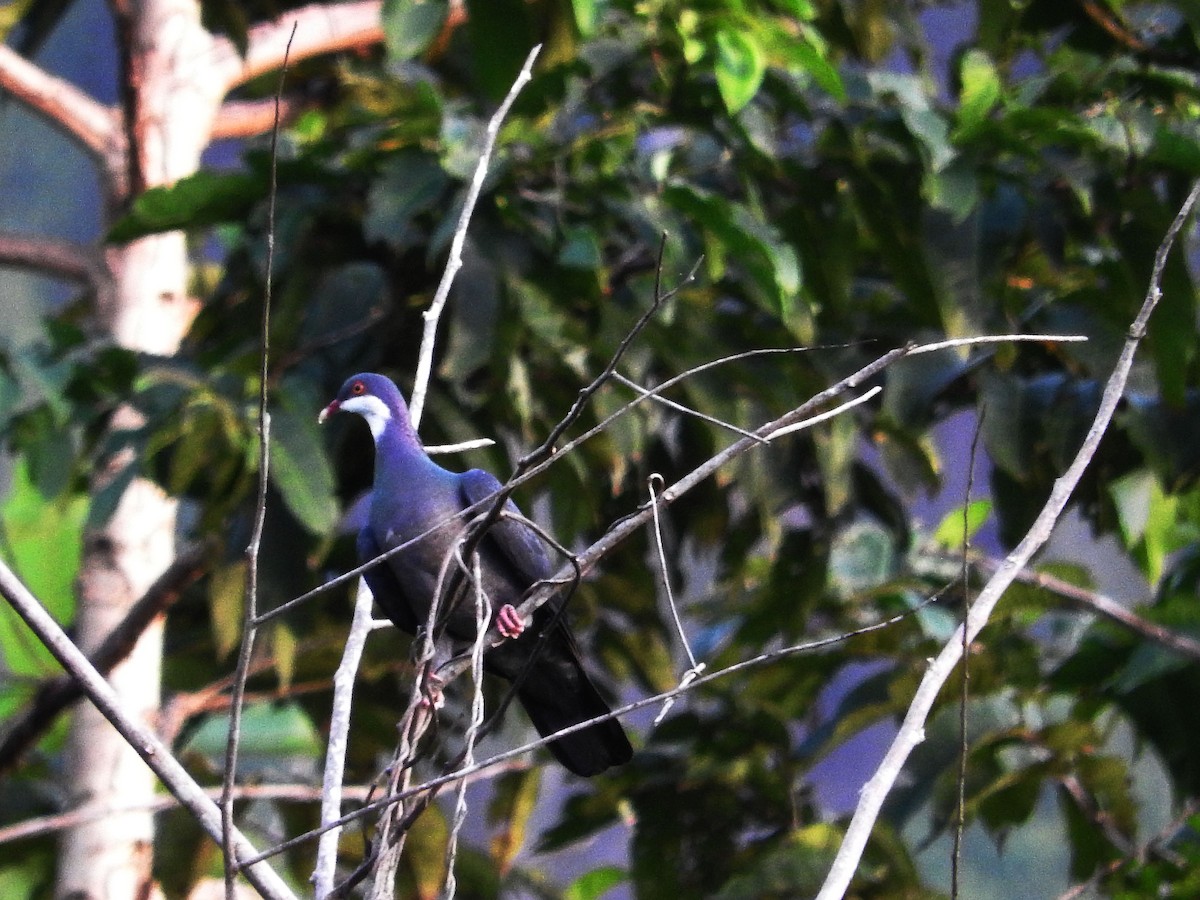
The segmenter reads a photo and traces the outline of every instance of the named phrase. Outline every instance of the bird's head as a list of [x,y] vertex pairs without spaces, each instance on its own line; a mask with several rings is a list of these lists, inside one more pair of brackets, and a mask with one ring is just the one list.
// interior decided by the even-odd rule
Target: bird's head
[[349,412],[359,414],[366,420],[374,438],[378,439],[390,421],[397,420],[407,425],[408,421],[407,406],[399,390],[392,381],[384,376],[372,373],[361,373],[351,377],[345,381],[334,400],[321,411],[318,418],[318,423],[324,423],[328,417],[337,412]]

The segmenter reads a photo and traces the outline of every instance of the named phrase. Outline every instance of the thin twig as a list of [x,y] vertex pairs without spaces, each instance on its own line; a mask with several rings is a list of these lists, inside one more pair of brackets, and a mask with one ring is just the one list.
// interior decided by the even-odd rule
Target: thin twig
[[[679,614],[671,586],[669,569],[666,558],[655,486],[665,484],[665,480],[660,473],[652,473],[647,480],[648,491],[653,512],[653,533],[667,605],[675,627],[678,638],[690,665],[681,677],[680,686],[687,685],[703,672],[705,664],[698,664],[693,653]],[[674,704],[676,698],[670,698],[664,704],[652,723],[652,727],[657,727],[667,715]]]
[[[1130,631],[1142,638],[1193,661],[1200,662],[1200,641],[1186,634],[1174,631],[1140,616],[1114,599],[1103,594],[1083,588],[1051,574],[1028,569],[1024,569],[1016,575],[1015,581],[1046,590],[1070,602],[1078,608],[1097,614]],[[994,572],[1000,565],[999,561],[986,558],[978,558],[974,561],[981,569]]]
[[716,417],[704,413],[659,395],[650,390],[645,388],[615,370],[612,374],[613,380],[666,407],[725,429],[744,437],[756,437],[752,432]]
[[[42,605],[11,572],[7,565],[0,561],[0,592],[62,666],[80,685],[91,701],[185,808],[190,812],[207,835],[219,845],[223,845],[225,838],[221,812],[156,735],[123,708],[113,688],[90,664],[85,656]],[[257,860],[243,870],[248,881],[268,900],[291,900],[294,896],[287,886],[272,869]],[[235,827],[228,836],[239,856],[247,859],[259,856],[253,846]]]
[[[106,803],[88,804],[61,812],[28,819],[0,828],[0,845],[44,836],[91,823],[102,822],[127,813],[148,811],[154,813],[180,808],[180,801],[172,794],[161,794],[140,803],[116,804]],[[234,793],[237,801],[258,800],[305,803],[321,801],[321,790],[309,784],[280,783],[270,784],[240,785]],[[344,788],[347,798],[361,802],[368,799],[370,788],[361,784]],[[203,788],[206,796],[215,803],[221,798],[222,787]]]
[[[323,778],[320,820],[323,825],[340,818],[343,793],[343,781],[354,683],[367,635],[371,633],[372,596],[364,580],[360,579],[356,595],[352,622],[339,666],[334,674],[329,733]],[[317,900],[322,900],[332,892],[335,879],[340,828],[334,828],[322,835],[318,846],[316,862],[311,880]]]
[[230,694],[229,729],[224,762],[222,808],[225,892],[227,900],[235,900],[237,865],[232,839],[234,810],[233,803],[243,699],[257,629],[258,581],[259,556],[265,522],[267,493],[269,483],[270,419],[268,411],[270,326],[275,240],[275,222],[277,191],[277,168],[281,97],[288,70],[288,52],[297,27],[293,24],[280,71],[275,96],[275,118],[270,141],[270,174],[269,178],[266,269],[260,331],[261,350],[260,354],[258,423],[259,443],[258,489],[250,542],[245,552],[247,564],[242,636],[233,687]]
[[1060,895],[1056,900],[1074,900],[1094,892],[1104,878],[1112,875],[1131,863],[1142,861],[1157,848],[1165,844],[1180,831],[1188,826],[1188,820],[1200,811],[1200,800],[1193,798],[1184,803],[1179,814],[1134,852],[1112,860],[1100,868],[1088,879],[1075,885]]
[[970,649],[966,626],[970,610],[970,585],[968,561],[970,550],[970,509],[974,486],[975,468],[986,409],[981,408],[975,427],[968,458],[968,469],[962,515],[963,536],[962,541],[962,562],[960,577],[963,593],[962,644],[962,659],[959,706],[959,757],[958,762],[956,819],[953,834],[951,857],[951,896],[956,900],[960,897],[961,860],[963,836],[965,827],[965,791],[968,756],[967,716],[969,695],[969,657]]
[[651,304],[619,343],[604,369],[586,386],[580,390],[571,408],[550,431],[542,443],[519,460],[514,472],[514,480],[551,456],[555,451],[555,445],[568,428],[577,421],[588,401],[615,373],[616,369],[628,348],[654,317],[665,303],[674,297],[685,286],[693,282],[703,261],[703,255],[696,261],[692,268],[674,288],[664,293],[661,286],[662,267],[667,237],[665,232],[661,237],[655,276],[654,294]]
[[[475,764],[475,745],[484,721],[483,672],[484,639],[491,619],[491,605],[483,587],[483,580],[479,554],[472,556],[472,569],[475,599],[475,619],[476,635],[471,647],[471,665],[472,699],[470,716],[465,736],[465,744],[462,755],[463,765],[468,766]],[[459,838],[467,817],[466,782],[462,781],[458,785],[453,818],[445,855],[446,878],[441,900],[453,900],[457,886],[455,871]]]
[[482,188],[501,125],[521,89],[532,79],[532,67],[543,45],[537,44],[529,53],[522,68],[505,98],[489,121],[485,134],[484,145],[471,182],[467,191],[451,243],[449,257],[441,279],[428,309],[423,313],[424,327],[414,385],[409,403],[410,417],[415,430],[419,427],[431,375],[438,323],[456,275],[462,264],[462,252],[470,219]]
[[243,865],[249,865],[295,848],[315,839],[327,828],[344,826],[383,808],[470,777],[541,748],[552,741],[611,719],[623,717],[638,710],[658,705],[714,681],[795,655],[827,648],[857,637],[894,626],[940,599],[940,591],[922,602],[887,619],[849,632],[769,651],[701,676],[690,682],[616,708],[607,714],[583,721],[538,739],[496,754],[471,766],[458,769],[373,801],[327,825],[296,836],[265,851],[258,856],[244,860]]
[[[1161,278],[1170,251],[1200,195],[1200,182],[1196,183],[1173,221],[1157,251],[1146,297],[1132,325],[1112,373],[1107,380],[1094,421],[1070,466],[1055,482],[1050,495],[1028,532],[977,597],[967,620],[966,639],[971,642],[984,626],[1000,597],[1036,551],[1046,542],[1079,481],[1089,465],[1119,403],[1140,342],[1145,336],[1147,323],[1161,295]],[[847,891],[882,805],[912,749],[923,739],[923,726],[938,695],[962,654],[963,636],[956,632],[931,664],[916,691],[902,725],[879,767],[860,793],[859,802],[817,900],[839,900]]]
[[[204,573],[203,551],[197,548],[182,553],[146,591],[89,657],[90,663],[102,674],[106,675],[125,658],[146,628],[175,603],[184,590]],[[84,695],[80,685],[71,677],[63,676],[47,682],[38,689],[30,705],[5,731],[0,747],[0,774],[14,767],[25,753],[51,725],[60,713]]]

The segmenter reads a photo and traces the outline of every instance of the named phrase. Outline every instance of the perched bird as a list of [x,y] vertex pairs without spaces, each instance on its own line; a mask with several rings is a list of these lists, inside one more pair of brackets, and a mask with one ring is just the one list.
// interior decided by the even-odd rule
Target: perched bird
[[[480,469],[455,474],[436,464],[426,453],[411,421],[406,402],[393,382],[381,375],[366,373],[350,377],[318,418],[322,422],[338,411],[360,414],[368,424],[375,442],[375,468],[369,520],[358,535],[357,551],[364,563],[442,523],[442,527],[363,574],[379,606],[398,627],[411,634],[425,624],[442,569],[467,524],[462,511],[500,489],[499,481]],[[513,682],[534,656],[532,664],[519,683],[516,696],[542,736],[611,711],[583,668],[577,644],[563,616],[556,616],[553,599],[535,611],[531,627],[526,628],[515,608],[531,585],[554,572],[543,542],[532,528],[518,519],[503,517],[492,526],[478,547],[483,585],[500,631],[509,639],[485,653],[485,669]],[[633,751],[619,722],[613,718],[549,742],[548,747],[559,762],[575,775],[590,776],[630,760]],[[457,641],[472,641],[475,634],[475,605],[468,589],[466,599],[446,616],[446,632]],[[505,508],[516,515],[518,509],[510,500]]]

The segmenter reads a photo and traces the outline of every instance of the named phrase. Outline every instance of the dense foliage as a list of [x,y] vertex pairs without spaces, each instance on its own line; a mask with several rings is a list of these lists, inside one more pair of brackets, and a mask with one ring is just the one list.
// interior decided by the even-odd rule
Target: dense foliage
[[[660,242],[665,288],[701,267],[632,345],[619,373],[646,387],[723,356],[765,347],[808,350],[736,360],[682,380],[669,399],[741,428],[754,428],[892,347],[947,336],[1015,332],[1087,334],[1087,344],[1026,344],[921,357],[889,369],[882,401],[747,455],[666,512],[667,567],[697,656],[713,670],[772,648],[847,632],[907,611],[955,577],[956,529],[922,520],[925,494],[953,485],[939,512],[965,503],[970,431],[980,420],[991,507],[971,506],[985,550],[1017,541],[1085,432],[1115,353],[1146,290],[1154,251],[1200,167],[1200,15],[1192,4],[1012,2],[878,4],[843,0],[535,0],[469,0],[447,20],[448,3],[385,3],[386,45],[377,55],[303,64],[288,79],[315,100],[281,134],[271,357],[272,481],[264,555],[264,604],[275,605],[354,565],[346,512],[369,484],[371,444],[356,422],[317,431],[316,412],[352,370],[383,370],[409,389],[422,325],[488,118],[535,40],[547,47],[504,127],[443,328],[423,435],[430,444],[493,436],[497,444],[445,462],[504,473],[554,426],[653,299]],[[0,425],[16,465],[2,510],[5,555],[53,611],[66,617],[81,526],[112,511],[107,494],[87,500],[88,472],[119,443],[135,449],[132,466],[193,501],[195,535],[215,541],[208,574],[170,613],[167,689],[192,698],[229,673],[241,610],[242,559],[253,503],[259,319],[264,293],[269,155],[256,143],[238,173],[210,172],[138,198],[109,240],[182,226],[195,236],[196,287],[207,298],[182,355],[141,359],[87,339],[87,296],[47,320],[42,341],[6,349],[0,369]],[[891,627],[710,683],[678,704],[657,730],[636,718],[640,749],[632,765],[589,783],[571,782],[554,825],[531,832],[541,767],[500,774],[460,876],[460,891],[495,897],[504,885],[554,894],[533,850],[569,849],[573,871],[587,871],[585,839],[630,840],[627,871],[598,867],[573,885],[580,898],[626,878],[639,898],[810,896],[836,850],[844,800],[869,774],[919,675],[961,614],[961,590]],[[1106,895],[1191,894],[1200,844],[1181,816],[1200,798],[1200,757],[1191,727],[1200,692],[1195,663],[1038,588],[1013,589],[971,659],[966,796],[969,895],[984,897],[1000,847],[1053,895],[1093,876]],[[1188,251],[1172,257],[1133,389],[1079,496],[1076,511],[1141,573],[1138,614],[1172,631],[1197,633],[1197,301]],[[728,428],[661,405],[641,404],[517,495],[569,547],[583,547],[644,500],[652,472],[673,482],[736,437]],[[328,714],[328,688],[349,619],[347,592],[337,590],[272,623],[247,713],[246,776],[266,782],[313,779]],[[673,687],[685,668],[646,535],[616,551],[571,600],[571,614],[615,696],[632,699]],[[869,849],[854,890],[862,897],[942,895],[956,786],[957,696],[946,695]],[[350,781],[370,782],[393,746],[408,640],[383,631],[369,642],[350,747]],[[1,715],[18,712],[53,666],[9,616],[0,614]],[[0,784],[5,823],[52,810],[57,731]],[[217,857],[180,815],[163,817],[158,875],[181,894]],[[171,735],[188,765],[212,779],[221,762],[223,714],[199,702]],[[413,836],[405,876],[421,895],[437,893],[446,823],[433,808]],[[313,826],[313,807],[261,801],[243,810],[248,829],[277,839]],[[0,882],[31,891],[48,876],[49,838],[0,867]],[[614,380],[593,399],[576,434],[635,396]],[[114,434],[104,427],[116,403],[129,400],[147,415],[142,429]],[[237,32],[236,5],[212,2],[210,24]],[[526,726],[514,714],[488,748],[516,743]],[[1045,561],[1055,574],[1088,588],[1092,571]],[[287,857],[299,884],[311,868],[310,850]]]

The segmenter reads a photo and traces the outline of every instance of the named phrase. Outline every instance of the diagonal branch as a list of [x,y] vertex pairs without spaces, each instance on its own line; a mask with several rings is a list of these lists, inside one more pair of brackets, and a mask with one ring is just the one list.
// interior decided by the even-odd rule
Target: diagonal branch
[[[0,560],[0,593],[59,662],[79,684],[88,697],[184,807],[188,809],[208,836],[220,845],[222,838],[221,811],[154,733],[123,709],[115,692],[37,599],[33,596],[5,564]],[[267,900],[289,900],[295,895],[269,865],[256,864],[242,869],[248,880]],[[239,856],[249,858],[258,852],[241,832],[235,830],[231,837]]]
[[39,235],[35,236],[0,230],[0,265],[23,269],[39,274],[80,282],[89,286],[102,299],[112,291],[112,276],[101,253],[93,247],[73,241]]
[[[362,0],[362,2],[332,3],[319,3],[286,12],[273,21],[260,24],[249,29],[246,53],[243,57],[230,39],[219,37],[214,40],[213,55],[213,77],[225,86],[226,91],[255,78],[281,68],[286,57],[294,64],[315,56],[343,50],[369,47],[382,43],[381,0]],[[293,30],[296,35],[289,52],[288,46]]]
[[901,727],[878,768],[860,792],[859,802],[817,900],[836,900],[844,896],[857,869],[865,846],[884,802],[911,751],[923,738],[923,727],[937,697],[961,657],[963,646],[978,636],[1003,593],[1049,537],[1081,477],[1087,469],[1121,399],[1138,348],[1145,335],[1148,321],[1161,296],[1161,278],[1169,253],[1200,195],[1200,184],[1198,180],[1187,197],[1158,248],[1146,297],[1130,329],[1113,371],[1107,380],[1094,421],[1069,467],[1055,482],[1050,495],[1028,532],[980,592],[971,609],[966,622],[952,635],[922,678]]
[[542,47],[540,43],[531,49],[520,72],[503,100],[488,122],[483,146],[464,200],[453,236],[446,266],[429,307],[423,314],[424,326],[415,379],[409,402],[410,416],[414,429],[419,429],[430,378],[438,324],[456,275],[462,264],[462,254],[469,222],[482,189],[501,126],[518,94],[532,78],[532,67]]
[[[211,140],[247,138],[265,134],[271,130],[276,120],[275,99],[230,101],[220,106],[209,135]],[[280,98],[279,119],[288,124],[310,104],[303,98],[298,96]]]
[[669,702],[712,682],[793,656],[816,651],[843,643],[857,637],[893,627],[941,598],[943,591],[939,591],[921,602],[889,618],[851,631],[771,650],[702,675],[677,686],[623,705],[604,715],[585,720],[529,742],[500,752],[486,759],[428,779],[419,784],[373,800],[334,821],[293,837],[244,862],[249,865],[301,846],[333,828],[340,828],[384,807],[421,795],[427,796],[444,786],[490,771],[504,771],[505,764],[542,747],[552,741],[611,719],[624,717],[633,712]]
[[0,42],[0,90],[21,101],[26,107],[75,140],[97,158],[104,159],[122,141],[118,114],[111,108],[100,103],[70,83],[49,73]]
[[[163,614],[203,572],[203,558],[199,549],[180,555],[130,609],[126,616],[109,634],[89,658],[89,663],[104,676],[127,656],[141,635],[154,619]],[[68,676],[62,676],[46,683],[37,692],[30,706],[6,731],[0,744],[0,775],[14,767],[62,711],[85,694],[78,681]]]

